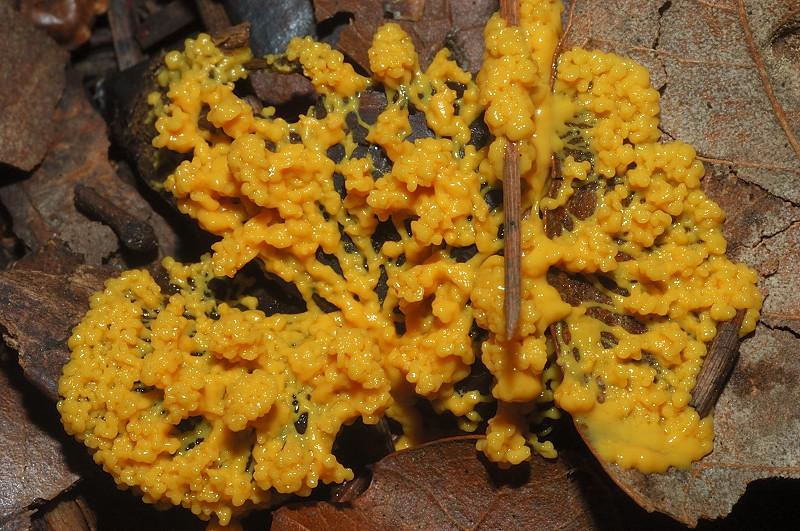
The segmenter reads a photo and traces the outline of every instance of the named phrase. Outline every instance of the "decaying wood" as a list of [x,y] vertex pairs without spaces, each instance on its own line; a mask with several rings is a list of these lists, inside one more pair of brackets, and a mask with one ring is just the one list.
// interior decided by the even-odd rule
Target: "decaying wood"
[[218,29],[210,34],[214,45],[223,50],[233,50],[249,46],[251,28],[250,24],[245,22],[237,25]]

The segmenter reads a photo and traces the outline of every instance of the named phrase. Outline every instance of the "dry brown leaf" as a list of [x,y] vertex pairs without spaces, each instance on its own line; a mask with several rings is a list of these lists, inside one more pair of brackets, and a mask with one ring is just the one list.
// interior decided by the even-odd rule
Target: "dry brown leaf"
[[351,24],[341,32],[337,48],[353,60],[366,71],[370,71],[367,52],[372,43],[372,37],[378,27],[387,22],[396,22],[411,36],[419,56],[421,66],[425,68],[442,47],[448,33],[454,28],[458,29],[457,42],[463,53],[464,66],[474,74],[480,67],[484,48],[483,37],[483,28],[490,15],[498,10],[498,0],[371,0],[367,1],[349,0],[314,0],[315,14],[318,21],[325,21],[340,13],[348,13],[354,15]]
[[725,230],[732,259],[744,261],[757,269],[765,298],[762,321],[753,335],[742,343],[739,364],[715,409],[715,451],[686,472],[671,470],[666,474],[648,476],[607,465],[611,477],[645,509],[663,512],[686,524],[695,525],[700,518],[718,518],[728,514],[750,481],[774,477],[800,477],[800,415],[795,406],[800,400],[800,371],[789,354],[800,350],[800,270],[796,257],[800,244],[800,149],[796,140],[800,129],[800,75],[797,36],[800,1],[762,3],[742,0],[719,0],[712,3],[623,0],[596,2],[576,1],[564,45],[597,48],[633,58],[651,70],[652,84],[662,92],[661,107],[662,130],[666,139],[678,138],[694,146],[709,171],[703,187],[729,213]]
[[23,393],[27,384],[18,372],[18,368],[5,361],[0,362],[0,450],[0,526],[8,525],[21,526],[29,522],[27,514],[30,506],[52,499],[77,481],[79,476],[71,470],[63,454],[59,438],[42,426],[47,423],[50,428],[59,428],[57,416],[50,403],[34,393]]
[[11,516],[7,520],[0,522],[0,531],[31,531],[32,527],[31,522],[30,515],[26,513],[16,513]]
[[70,56],[41,31],[36,29],[21,15],[13,9],[11,0],[0,0],[0,57],[0,109],[2,116],[0,123],[0,161],[26,171],[33,169],[42,159],[47,149],[56,119],[53,114],[65,85],[64,69]]
[[[548,460],[539,457],[508,470],[502,470],[478,454],[473,436],[438,441],[389,455],[375,465],[371,486],[349,504],[336,504],[325,502],[306,503],[281,507],[273,516],[272,531],[358,529],[364,531],[394,529],[478,530],[483,529],[595,529],[599,526],[572,472],[572,468],[563,458]],[[610,525],[614,519],[602,522]]]

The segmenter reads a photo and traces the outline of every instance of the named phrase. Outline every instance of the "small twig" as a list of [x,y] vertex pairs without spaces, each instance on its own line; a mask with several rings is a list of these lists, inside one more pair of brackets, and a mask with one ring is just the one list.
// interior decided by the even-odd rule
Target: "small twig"
[[501,0],[500,5],[500,12],[501,16],[509,26],[519,26],[519,0]]
[[107,225],[114,231],[123,246],[128,250],[141,253],[150,253],[156,251],[157,241],[153,228],[147,223],[137,219],[102,196],[93,188],[83,185],[77,185],[74,190],[75,204],[77,209],[86,215]]
[[[505,287],[504,312],[506,323],[506,339],[510,340],[516,333],[519,323],[521,300],[521,235],[520,231],[521,219],[521,193],[518,146],[515,142],[508,141],[504,155],[503,186],[504,220],[504,274]],[[509,26],[519,26],[519,5],[518,0],[500,0],[500,14]]]
[[519,323],[521,300],[521,233],[520,229],[521,219],[521,201],[519,155],[516,143],[508,141],[504,156],[504,177],[503,192],[504,214],[504,259],[505,287],[504,310],[506,321],[506,338],[510,340],[515,334]]
[[734,368],[739,356],[739,331],[747,311],[739,309],[732,321],[719,323],[717,327],[717,334],[710,344],[702,366],[697,378],[691,401],[689,405],[695,408],[701,418],[704,418],[715,404],[722,392]]

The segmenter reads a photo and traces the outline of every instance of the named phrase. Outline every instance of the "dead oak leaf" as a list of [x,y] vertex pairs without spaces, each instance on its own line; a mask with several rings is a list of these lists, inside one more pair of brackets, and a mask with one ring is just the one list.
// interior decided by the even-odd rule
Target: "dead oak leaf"
[[764,478],[800,478],[800,419],[795,406],[800,400],[800,371],[787,353],[800,349],[800,271],[795,257],[800,246],[800,151],[796,137],[800,134],[800,53],[796,44],[800,1],[763,3],[746,0],[722,0],[712,3],[617,0],[598,2],[575,1],[562,47],[566,49],[576,45],[630,57],[650,69],[652,84],[661,91],[661,125],[665,140],[679,139],[693,145],[708,169],[703,189],[729,213],[725,229],[731,256],[756,268],[765,298],[761,322],[753,335],[741,344],[739,364],[715,408],[715,450],[687,471],[670,470],[664,475],[647,475],[606,464],[609,475],[645,509],[665,513],[691,526],[700,519],[726,516],[751,481]]
[[64,69],[69,58],[68,54],[41,31],[36,29],[21,15],[12,8],[13,2],[6,0],[0,0],[0,52],[0,126],[0,161],[25,171],[31,171],[44,157],[54,128],[54,111],[64,89],[65,81]]
[[459,437],[434,442],[389,455],[375,465],[371,484],[365,492],[347,504],[320,502],[296,504],[280,508],[273,515],[272,531],[307,529],[323,530],[346,529],[376,530],[393,529],[572,529],[595,529],[598,525],[566,461],[562,458],[550,460],[539,457],[504,471],[488,461],[475,450],[475,437]]
[[722,0],[712,3],[617,0],[599,2],[575,1],[561,49],[578,45],[588,49],[597,48],[632,58],[650,70],[652,84],[661,91],[661,128],[669,138],[678,138],[692,145],[705,160],[734,168],[738,176],[785,200],[800,202],[800,100],[800,51],[796,45],[797,23],[800,19],[800,4],[797,0],[764,3],[747,0]]
[[347,13],[353,16],[350,24],[341,33],[337,47],[366,71],[370,70],[367,52],[371,45],[374,33],[383,23],[396,22],[412,37],[423,70],[442,47],[446,37],[453,29],[457,30],[457,41],[463,55],[464,67],[475,75],[480,67],[484,50],[483,29],[487,20],[498,8],[498,0],[374,0],[364,1],[342,0],[314,0],[315,17],[320,22],[330,19],[340,13]]

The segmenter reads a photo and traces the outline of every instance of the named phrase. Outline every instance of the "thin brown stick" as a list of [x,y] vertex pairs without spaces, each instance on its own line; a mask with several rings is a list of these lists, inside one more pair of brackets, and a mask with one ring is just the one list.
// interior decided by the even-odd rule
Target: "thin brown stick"
[[[521,235],[520,231],[521,219],[521,191],[518,148],[515,142],[508,141],[504,155],[503,186],[504,221],[504,280],[505,284],[504,313],[506,324],[505,334],[508,341],[516,334],[519,322],[521,301]],[[500,0],[500,14],[509,26],[519,26],[519,0]]]
[[739,332],[747,311],[739,309],[732,321],[719,323],[717,327],[717,334],[710,344],[693,391],[690,406],[694,407],[701,418],[706,416],[719,398],[738,360]]
[[519,26],[519,0],[501,0],[500,5],[500,13],[502,18],[506,21],[509,26]]
[[503,196],[505,223],[504,221],[504,259],[505,287],[504,310],[506,321],[506,338],[511,339],[516,332],[520,316],[521,296],[521,236],[520,232],[521,216],[521,200],[519,158],[517,143],[509,141],[506,145],[504,157],[504,173]]

